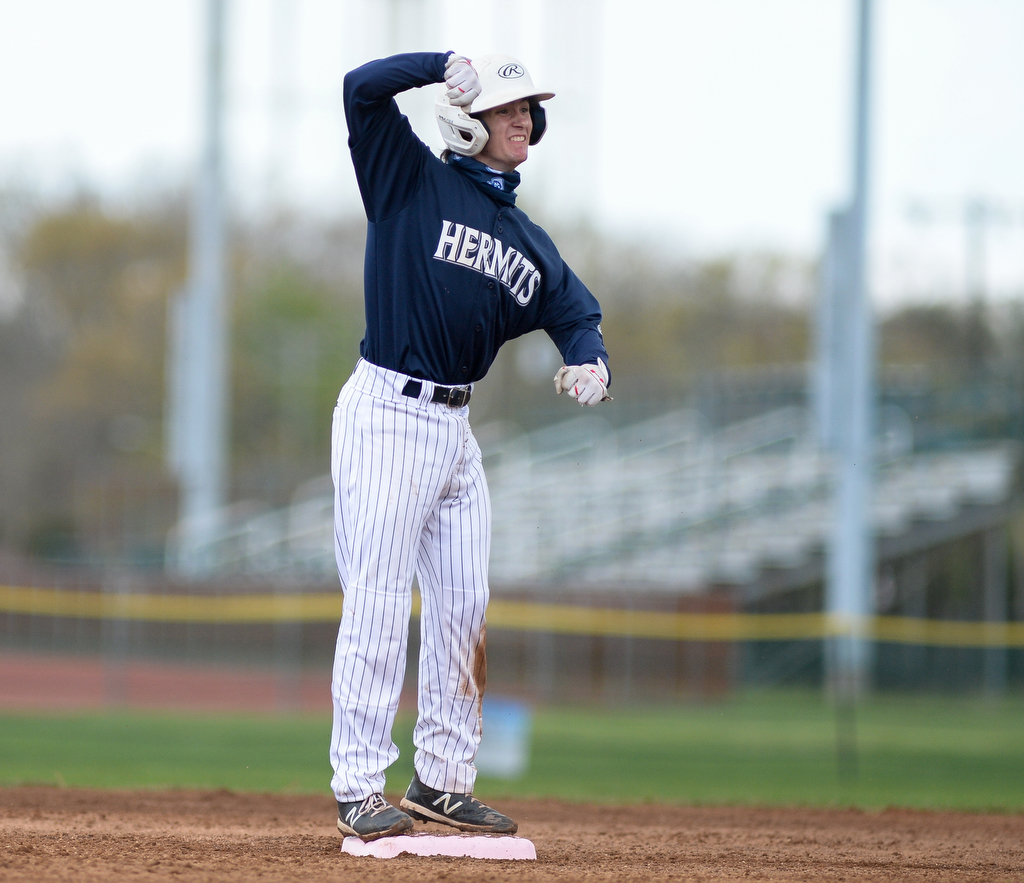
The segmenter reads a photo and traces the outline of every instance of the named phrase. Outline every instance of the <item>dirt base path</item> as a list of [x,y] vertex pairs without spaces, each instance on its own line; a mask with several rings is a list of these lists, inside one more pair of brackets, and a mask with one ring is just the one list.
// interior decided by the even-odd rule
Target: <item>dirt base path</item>
[[450,883],[559,881],[730,880],[1024,880],[1024,817],[892,810],[880,812],[668,807],[594,807],[553,802],[502,801],[499,807],[520,820],[520,834],[534,841],[539,858],[534,863],[402,856],[385,860],[340,854],[340,837],[333,829],[333,805],[329,798],[289,795],[242,795],[224,791],[110,792],[50,787],[0,788],[0,879],[6,881],[250,881],[375,881],[441,880]]

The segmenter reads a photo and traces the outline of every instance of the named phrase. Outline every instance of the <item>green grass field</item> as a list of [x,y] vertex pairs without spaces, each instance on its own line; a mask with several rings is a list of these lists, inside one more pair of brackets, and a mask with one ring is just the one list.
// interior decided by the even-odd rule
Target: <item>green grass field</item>
[[[609,803],[652,801],[698,804],[721,804],[948,808],[1024,812],[1024,700],[1018,696],[1001,701],[927,696],[878,696],[862,704],[856,715],[856,775],[839,774],[836,715],[817,693],[749,693],[717,704],[615,710],[544,708],[534,710],[529,772],[513,782],[481,776],[476,791],[481,797],[536,796]],[[201,787],[251,791],[328,792],[330,772],[326,754],[331,722],[325,716],[210,716],[120,712],[65,715],[0,714],[0,785],[39,783],[107,788]],[[389,773],[389,791],[402,791],[411,774],[411,717],[403,714],[395,727],[402,756]]]

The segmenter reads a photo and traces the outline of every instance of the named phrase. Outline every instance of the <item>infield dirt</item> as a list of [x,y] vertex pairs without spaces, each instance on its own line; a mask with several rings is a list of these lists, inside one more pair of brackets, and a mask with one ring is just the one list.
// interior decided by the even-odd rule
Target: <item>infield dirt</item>
[[[685,807],[649,805],[622,807],[574,805],[551,801],[500,801],[500,808],[519,820],[521,834],[536,843],[536,862],[410,857],[383,860],[342,855],[329,796],[239,794],[225,791],[99,791],[41,786],[0,789],[0,879],[7,881],[236,881],[260,879],[280,881],[375,881],[439,880],[447,883],[503,881],[783,880],[964,881],[1024,880],[1024,816],[929,812]],[[445,833],[439,826],[419,826],[418,830]]]

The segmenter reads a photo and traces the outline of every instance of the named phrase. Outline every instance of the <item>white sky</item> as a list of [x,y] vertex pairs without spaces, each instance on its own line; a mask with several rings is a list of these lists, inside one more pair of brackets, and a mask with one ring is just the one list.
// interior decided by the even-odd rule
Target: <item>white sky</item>
[[[583,219],[617,236],[653,242],[684,257],[762,247],[813,256],[821,249],[826,212],[849,197],[855,0],[474,0],[229,0],[227,132],[231,189],[237,209],[249,212],[276,202],[335,216],[359,211],[339,98],[345,70],[395,49],[455,49],[470,56],[500,50],[520,56],[536,79],[559,93],[549,104],[549,132],[524,168],[523,200],[537,218]],[[871,182],[871,255],[876,298],[883,304],[934,294],[962,298],[966,269],[962,202],[979,197],[994,201],[1010,213],[987,230],[985,273],[993,298],[1024,295],[1024,2],[1020,0],[875,0]],[[188,179],[200,140],[201,69],[205,0],[0,0],[0,182],[60,193],[84,184],[119,197],[175,186]],[[426,89],[401,101],[426,141],[440,147]],[[936,209],[930,223],[911,223],[906,208],[910,200],[924,200]]]

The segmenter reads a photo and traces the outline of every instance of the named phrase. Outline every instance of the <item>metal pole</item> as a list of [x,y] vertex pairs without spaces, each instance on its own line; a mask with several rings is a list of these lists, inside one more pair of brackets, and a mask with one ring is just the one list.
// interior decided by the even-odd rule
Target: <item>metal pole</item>
[[849,322],[845,393],[848,397],[846,430],[838,440],[839,485],[837,499],[835,531],[830,552],[830,579],[826,599],[835,634],[830,659],[830,687],[849,702],[868,686],[870,663],[867,623],[872,607],[874,560],[870,510],[873,461],[872,438],[872,412],[874,399],[872,319],[865,272],[868,172],[871,0],[859,0],[853,191],[844,238],[848,257],[845,313]]
[[186,288],[173,308],[172,334],[175,338],[169,354],[176,362],[169,373],[171,408],[169,419],[170,458],[180,480],[181,494],[176,559],[168,564],[187,573],[199,574],[209,566],[202,551],[218,530],[218,514],[226,500],[228,377],[224,190],[223,183],[223,60],[225,0],[208,0],[203,143],[193,203],[189,248],[190,273]]

